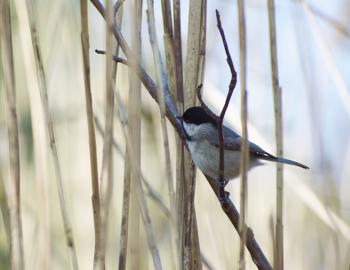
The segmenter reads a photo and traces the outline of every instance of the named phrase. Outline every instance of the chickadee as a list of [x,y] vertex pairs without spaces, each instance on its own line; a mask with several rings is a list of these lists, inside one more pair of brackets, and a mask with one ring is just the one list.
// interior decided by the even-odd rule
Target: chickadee
[[[205,174],[216,180],[219,176],[219,143],[216,120],[209,115],[203,107],[191,107],[184,112],[181,120],[187,143],[195,165]],[[240,167],[240,153],[242,138],[236,133],[224,125],[223,124],[224,146],[224,178],[225,182],[234,178],[239,175]],[[274,156],[268,153],[254,143],[248,142],[250,160],[249,163],[248,170],[254,167],[262,164],[261,160],[272,161],[297,166],[305,169],[309,169],[308,167],[300,163],[290,160]]]

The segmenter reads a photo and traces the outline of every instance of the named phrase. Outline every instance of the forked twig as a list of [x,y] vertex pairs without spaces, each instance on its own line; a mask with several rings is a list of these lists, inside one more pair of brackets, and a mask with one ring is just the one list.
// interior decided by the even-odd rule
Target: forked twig
[[225,102],[219,117],[214,114],[206,105],[202,98],[201,91],[202,85],[197,86],[197,95],[200,102],[202,106],[211,117],[215,120],[217,124],[219,143],[219,149],[220,153],[219,162],[219,174],[218,179],[219,187],[219,197],[223,207],[225,207],[227,199],[225,193],[224,189],[226,184],[224,177],[224,147],[223,124],[223,120],[233,92],[237,82],[237,73],[234,66],[228,47],[224,31],[221,24],[220,15],[217,9],[216,11],[217,25],[219,30],[225,50],[227,58],[227,62],[229,66],[231,73],[231,78],[228,91]]
[[237,82],[237,74],[235,69],[233,63],[228,47],[224,32],[221,24],[220,15],[217,9],[216,11],[217,25],[220,32],[225,51],[227,58],[227,62],[229,66],[231,73],[231,78],[228,92],[225,103],[221,112],[218,123],[217,122],[218,130],[219,144],[220,156],[219,163],[220,161],[219,176],[219,181],[220,191],[219,189],[220,198],[224,198],[224,205],[226,201],[224,187],[225,187],[224,172],[224,148],[223,125],[223,119],[230,101],[232,94]]

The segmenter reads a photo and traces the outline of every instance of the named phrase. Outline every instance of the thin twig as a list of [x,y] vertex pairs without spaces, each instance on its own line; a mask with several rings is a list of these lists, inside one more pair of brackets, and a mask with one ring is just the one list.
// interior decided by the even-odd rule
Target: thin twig
[[238,0],[239,33],[240,59],[240,72],[241,94],[241,115],[242,137],[241,148],[240,171],[241,176],[240,181],[240,215],[241,213],[240,222],[240,235],[241,239],[240,244],[240,256],[239,269],[244,270],[245,268],[245,253],[246,231],[245,221],[247,205],[248,196],[247,187],[247,172],[249,160],[248,146],[248,142],[247,140],[248,136],[247,123],[248,114],[247,105],[247,97],[246,82],[247,78],[246,73],[247,69],[246,36],[245,9],[245,0]]
[[43,65],[39,41],[37,34],[36,24],[34,15],[32,9],[30,5],[27,6],[28,11],[28,15],[30,24],[31,34],[34,51],[34,57],[37,71],[38,75],[40,92],[46,125],[47,126],[50,143],[50,147],[55,169],[57,186],[59,197],[62,216],[66,239],[67,244],[72,266],[73,269],[78,269],[78,262],[73,235],[71,220],[69,216],[66,204],[65,194],[63,186],[63,181],[60,162],[59,160],[53,122],[48,99],[46,78],[45,71]]
[[[273,90],[274,102],[275,126],[276,154],[276,156],[283,156],[283,138],[282,134],[283,130],[282,121],[282,101],[281,88],[279,85],[277,51],[276,31],[275,12],[275,5],[274,0],[268,0],[269,31],[270,37],[270,51],[271,70]],[[283,177],[283,167],[281,163],[276,163],[276,230],[275,245],[276,256],[274,261],[275,269],[282,270],[284,269],[283,248],[283,188],[284,184]]]
[[120,8],[122,7],[125,1],[126,0],[118,0],[113,6],[113,12],[115,16],[119,13]]
[[97,262],[97,255],[98,251],[101,247],[101,220],[100,199],[98,177],[97,157],[96,150],[96,142],[94,125],[93,118],[93,109],[91,89],[90,74],[89,42],[88,15],[87,0],[81,0],[81,22],[82,28],[81,37],[83,60],[84,81],[85,85],[85,95],[86,109],[88,130],[89,146],[90,167],[91,173],[92,195],[92,206],[94,221],[95,240],[94,261],[95,266]]
[[231,73],[231,78],[228,91],[224,105],[221,112],[218,121],[217,119],[217,124],[219,143],[220,156],[219,157],[219,175],[220,191],[220,198],[225,205],[225,193],[224,186],[225,188],[224,169],[224,145],[223,126],[223,122],[225,114],[231,98],[233,92],[237,82],[237,74],[235,69],[233,63],[228,47],[224,32],[221,24],[220,15],[217,9],[216,11],[217,24],[222,40],[227,58],[227,62],[229,66]]

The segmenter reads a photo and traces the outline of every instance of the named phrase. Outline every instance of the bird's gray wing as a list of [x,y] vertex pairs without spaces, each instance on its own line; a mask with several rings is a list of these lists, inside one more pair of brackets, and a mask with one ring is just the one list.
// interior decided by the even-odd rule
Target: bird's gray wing
[[[228,150],[237,151],[239,151],[241,146],[241,136],[239,135],[234,131],[224,125],[223,127],[224,143],[224,148]],[[209,135],[206,139],[213,145],[217,147],[219,147],[219,141],[217,131],[213,129],[210,137]]]
[[[305,169],[309,169],[309,167],[305,165],[295,161],[275,156],[267,152],[257,145],[253,143],[248,141],[249,152],[251,157],[264,160],[277,162],[297,166]],[[242,143],[242,138],[237,133],[225,126],[223,126],[224,136],[224,148],[227,150],[236,151],[240,151]],[[212,131],[216,133],[211,135],[213,136],[209,136],[209,142],[219,148],[219,142],[217,134],[217,131]]]
[[[225,149],[233,151],[240,151],[242,142],[242,137],[236,133],[236,132],[229,128],[225,126],[223,126],[224,139],[224,143]],[[257,145],[253,143],[248,141],[249,152],[253,155],[263,158],[264,157],[273,159],[277,157],[275,157],[262,149],[262,148]],[[219,147],[219,142],[217,134],[208,137],[211,139],[209,139],[210,143],[218,147]]]

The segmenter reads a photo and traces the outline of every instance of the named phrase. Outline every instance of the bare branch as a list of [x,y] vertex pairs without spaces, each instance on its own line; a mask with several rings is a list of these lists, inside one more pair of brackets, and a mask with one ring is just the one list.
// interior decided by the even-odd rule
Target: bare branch
[[234,67],[233,63],[228,47],[224,32],[221,24],[220,15],[217,9],[216,12],[217,26],[220,32],[224,47],[227,58],[227,62],[230,68],[231,74],[231,78],[228,91],[224,105],[220,114],[220,116],[217,122],[220,155],[219,160],[219,175],[220,191],[220,197],[224,205],[226,200],[225,197],[225,193],[224,189],[225,185],[224,172],[224,147],[223,124],[223,120],[228,106],[233,92],[237,82],[237,74]]

